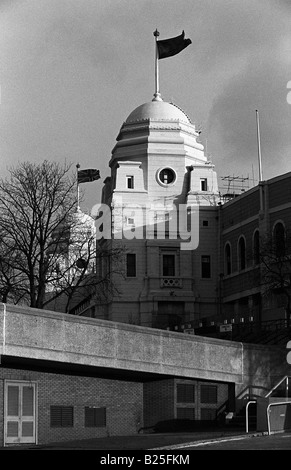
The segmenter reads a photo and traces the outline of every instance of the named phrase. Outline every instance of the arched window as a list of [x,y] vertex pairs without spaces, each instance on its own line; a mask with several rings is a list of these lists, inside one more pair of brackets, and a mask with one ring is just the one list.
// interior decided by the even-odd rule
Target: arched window
[[239,266],[239,270],[244,270],[246,267],[246,248],[245,239],[242,235],[239,239],[238,246],[238,254]]
[[253,256],[254,264],[257,265],[260,263],[260,245],[259,230],[257,230],[254,232],[253,239]]
[[231,255],[231,246],[229,242],[225,245],[225,269],[226,275],[227,275],[231,274],[232,270]]
[[274,227],[273,233],[273,237],[275,254],[277,257],[281,257],[285,255],[285,228],[282,222],[277,222]]

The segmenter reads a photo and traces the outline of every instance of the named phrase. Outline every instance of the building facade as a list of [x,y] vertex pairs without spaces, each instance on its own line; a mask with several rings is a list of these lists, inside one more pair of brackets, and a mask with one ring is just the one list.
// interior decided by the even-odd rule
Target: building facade
[[[286,322],[288,317],[289,288],[279,294],[274,288],[271,296],[271,283],[262,266],[267,261],[262,256],[262,246],[279,232],[287,251],[291,249],[287,242],[291,208],[290,173],[262,182],[257,186],[228,198],[219,191],[214,165],[209,161],[199,140],[199,134],[187,115],[175,105],[155,97],[152,101],[139,106],[130,114],[121,127],[110,161],[111,175],[105,179],[102,195],[103,213],[106,206],[110,215],[110,226],[105,227],[110,236],[104,237],[102,233],[98,242],[110,251],[117,246],[123,247],[119,268],[111,269],[112,282],[118,286],[118,291],[100,305],[88,304],[86,300],[78,306],[77,313],[115,321],[165,329],[195,329],[199,333],[207,325],[258,323],[276,320]],[[104,263],[99,263],[99,276],[104,276],[109,269]],[[97,220],[97,233],[104,224],[102,217]],[[287,269],[284,282],[291,271]]]
[[[31,445],[121,435],[134,435],[152,426],[157,432],[168,432],[170,424],[174,430],[197,428],[202,421],[212,425],[222,423],[227,412],[238,413],[248,400],[264,396],[291,371],[286,359],[286,347],[248,344],[108,321],[91,318],[83,318],[64,313],[36,309],[0,303],[0,447],[19,444]],[[286,396],[287,387],[281,390],[281,398]]]
[[291,213],[291,172],[260,183],[255,187],[224,205],[219,209],[220,228],[221,237],[220,242],[221,264],[220,288],[221,292],[221,320],[229,322],[233,321],[237,323],[254,322],[288,321],[288,299],[290,287],[290,235]]
[[[109,250],[118,244],[122,244],[124,248],[124,277],[116,275],[116,282],[120,292],[106,304],[97,308],[97,316],[110,320],[133,323],[158,328],[172,328],[196,321],[198,317],[216,314],[217,296],[216,284],[218,261],[218,241],[216,235],[218,230],[217,207],[219,200],[217,177],[214,167],[207,159],[203,147],[198,141],[199,134],[185,113],[173,104],[155,98],[151,102],[141,105],[131,113],[121,127],[110,161],[111,176],[105,179],[102,203],[110,208],[112,216],[112,238],[102,242],[107,244]],[[104,222],[101,218],[99,224]]]

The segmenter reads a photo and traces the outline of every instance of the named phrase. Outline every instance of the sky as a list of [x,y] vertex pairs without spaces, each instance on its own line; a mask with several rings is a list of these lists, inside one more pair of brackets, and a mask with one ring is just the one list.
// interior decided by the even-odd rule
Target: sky
[[256,114],[258,108],[259,114],[263,180],[291,171],[291,103],[286,100],[291,81],[291,0],[49,0],[0,0],[0,79],[1,93],[0,116],[0,156],[2,177],[8,175],[8,169],[24,161],[39,162],[47,160],[71,163],[73,172],[78,162],[82,169],[95,168],[100,170],[101,180],[81,185],[83,195],[82,210],[89,212],[94,204],[99,203],[103,181],[111,173],[108,163],[120,129],[129,114],[141,104],[152,100],[155,89],[155,40],[153,33],[157,27],[161,39],[175,37],[183,31],[193,43],[177,55],[159,61],[160,89],[164,101],[171,101],[182,108],[201,132],[200,139],[217,172],[222,193],[227,185],[226,176],[245,178],[245,189],[257,183],[259,177]]

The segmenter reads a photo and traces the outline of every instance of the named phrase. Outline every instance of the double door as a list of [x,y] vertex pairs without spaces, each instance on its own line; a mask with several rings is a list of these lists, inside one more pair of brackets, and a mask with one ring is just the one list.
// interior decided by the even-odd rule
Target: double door
[[36,443],[36,384],[31,382],[5,381],[4,406],[4,444]]

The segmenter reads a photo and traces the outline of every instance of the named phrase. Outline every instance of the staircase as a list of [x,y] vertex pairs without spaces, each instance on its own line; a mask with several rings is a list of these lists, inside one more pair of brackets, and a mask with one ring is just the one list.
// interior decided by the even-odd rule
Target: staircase
[[[257,403],[252,402],[257,400],[254,398],[248,398],[244,403],[240,410],[228,421],[227,425],[231,428],[244,428],[248,427],[248,431],[255,431],[257,427]],[[274,397],[283,398],[281,399],[291,398],[291,376],[284,376],[275,386],[271,388],[267,394],[265,394],[265,398]],[[246,413],[247,403],[248,405],[248,420],[246,420]]]

